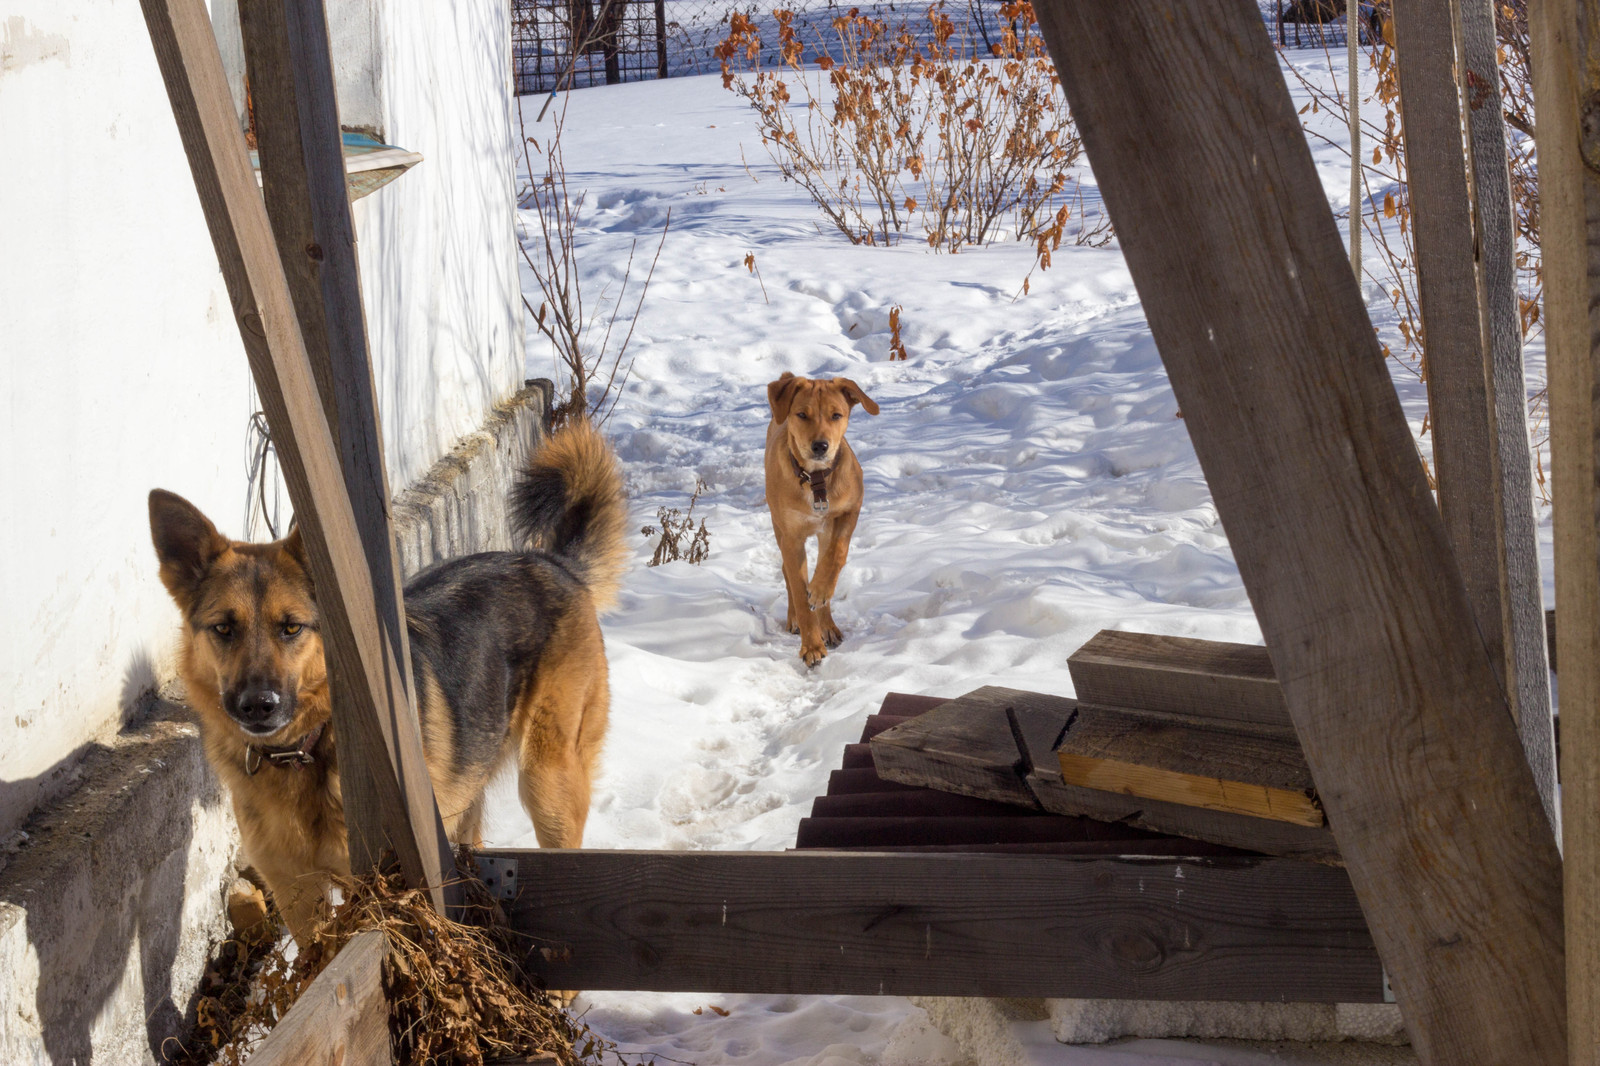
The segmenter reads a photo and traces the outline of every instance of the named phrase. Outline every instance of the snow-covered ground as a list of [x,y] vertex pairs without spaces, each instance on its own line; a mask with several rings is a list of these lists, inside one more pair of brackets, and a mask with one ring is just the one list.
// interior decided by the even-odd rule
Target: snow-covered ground
[[[712,535],[709,561],[646,567],[652,545],[641,535],[620,607],[604,620],[613,689],[612,723],[585,844],[595,848],[782,849],[886,691],[957,695],[989,683],[1070,695],[1067,655],[1104,627],[1259,643],[1259,631],[1120,252],[1064,246],[1025,297],[1014,299],[1032,260],[1028,247],[1008,244],[941,256],[913,243],[891,249],[855,247],[827,228],[802,190],[778,180],[744,104],[712,76],[581,90],[570,95],[563,139],[572,188],[589,190],[578,228],[589,296],[617,285],[635,239],[635,283],[670,212],[672,225],[632,342],[633,376],[607,428],[625,465],[636,528],[653,522],[658,507],[685,508],[698,478],[711,486],[696,508]],[[786,633],[779,561],[762,496],[767,383],[782,372],[854,378],[882,407],[876,418],[857,410],[848,435],[866,470],[866,504],[833,609],[846,638],[815,670],[798,659],[798,638]],[[700,1064],[875,1064],[912,1007],[900,998],[595,994],[579,999],[591,1025],[627,1049]],[[1028,1044],[1037,1063],[1267,1062],[1256,1052],[1145,1041],[1112,1049],[1066,1049],[1042,1039]],[[491,800],[487,838],[496,845],[536,846],[509,782],[500,781]],[[1337,150],[1313,144],[1331,206],[1346,207],[1349,164]],[[1420,429],[1426,399],[1411,375],[1395,373],[1413,428]],[[889,361],[889,309],[899,305],[909,360]],[[530,329],[529,375],[552,375],[548,346]],[[1375,288],[1369,298],[1379,328],[1393,327],[1388,300]],[[1295,57],[1330,74],[1321,52]],[[753,253],[759,279],[742,262]]]

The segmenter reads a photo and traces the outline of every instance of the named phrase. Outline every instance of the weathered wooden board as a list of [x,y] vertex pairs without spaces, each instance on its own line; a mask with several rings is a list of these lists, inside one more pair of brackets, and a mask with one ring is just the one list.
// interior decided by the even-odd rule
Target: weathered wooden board
[[921,787],[882,779],[874,769],[868,768],[837,770],[830,772],[828,795],[847,795],[861,793],[871,793],[909,791]]
[[1078,700],[1099,705],[1198,715],[1292,728],[1292,723],[1266,647],[1103,629],[1067,659]]
[[1053,0],[1036,6],[1043,31],[1267,644],[1288,708],[1423,1063],[1558,1062],[1566,1055],[1560,856],[1461,579],[1260,13],[1245,0],[1199,5],[1170,0],[1092,6]]
[[1496,26],[1498,0],[1457,0],[1451,6],[1459,15],[1457,75],[1466,105],[1465,114],[1479,263],[1479,295],[1486,345],[1493,440],[1496,453],[1498,543],[1508,695],[1524,748],[1558,839],[1560,834],[1550,685],[1542,619],[1542,586],[1534,498],[1534,464],[1529,432],[1516,244],[1517,225],[1512,203]]
[[306,547],[321,614],[319,628],[340,692],[333,706],[350,824],[362,826],[368,854],[351,855],[360,864],[392,848],[408,881],[429,886],[437,903],[444,903],[444,873],[454,866],[422,757],[420,734],[409,700],[404,645],[392,640],[377,606],[377,593],[393,576],[370,568],[355,508],[384,510],[387,500],[351,499],[305,347],[283,268],[222,69],[216,41],[203,0],[142,0],[145,18],[247,354]]
[[1020,806],[927,789],[914,791],[821,796],[814,799],[811,811],[811,818],[906,817],[1021,817],[1040,816],[1036,812]]
[[1564,847],[1567,1001],[1572,1066],[1600,1065],[1600,712],[1600,483],[1600,332],[1600,152],[1594,135],[1600,128],[1600,5],[1591,0],[1547,0],[1529,8],[1540,175],[1540,201],[1554,499],[1556,637],[1560,662],[1562,826]]
[[870,740],[876,772],[883,779],[1035,808],[1039,805],[1023,781],[1024,771],[1008,714],[1008,695],[1010,690],[983,689],[946,703],[875,736]]
[[1065,784],[1058,772],[1036,771],[1028,776],[1028,783],[1047,811],[1063,814],[1082,815],[1152,831],[1186,837],[1258,853],[1334,865],[1343,865],[1331,830],[1175,804]]
[[1343,870],[1275,859],[1109,859],[1024,855],[557,851],[486,852],[486,856],[516,859],[522,892],[509,911],[514,928],[532,938],[531,966],[551,987],[753,993],[1096,997],[1195,1000],[1374,1002],[1382,998],[1381,967]]
[[1327,827],[1312,828],[1072,786],[1063,782],[1055,750],[1077,705],[1076,701],[1036,696],[1013,704],[1011,716],[1028,771],[1025,781],[1046,811],[1063,814],[1082,815],[1150,830],[1267,854],[1338,865],[1342,863],[1332,832]]
[[1326,823],[1304,755],[1293,735],[1278,730],[1240,725],[1232,730],[1198,717],[1092,706],[1081,702],[1056,751],[1062,779],[1067,784],[1318,828]]
[[959,845],[977,850],[992,844],[1045,843],[1072,843],[1099,840],[1137,840],[1143,835],[1140,831],[1094,819],[1042,814],[1036,817],[947,815],[943,816],[886,816],[802,818],[797,831],[796,848],[889,848],[926,845]]
[[390,1043],[387,1001],[382,986],[382,964],[388,953],[387,936],[379,929],[355,935],[309,986],[247,1061],[248,1066],[306,1066],[323,1063],[338,1063],[342,1066],[390,1066],[394,1061]]
[[[1502,681],[1548,816],[1555,820],[1555,770],[1547,667],[1539,616],[1541,588],[1532,504],[1533,488],[1517,303],[1514,239],[1490,0],[1435,5],[1425,0],[1395,0],[1393,14],[1399,57],[1398,72],[1424,337],[1438,502],[1492,666]],[[1467,25],[1479,31],[1473,38],[1480,52],[1464,120],[1457,71],[1466,61]]]

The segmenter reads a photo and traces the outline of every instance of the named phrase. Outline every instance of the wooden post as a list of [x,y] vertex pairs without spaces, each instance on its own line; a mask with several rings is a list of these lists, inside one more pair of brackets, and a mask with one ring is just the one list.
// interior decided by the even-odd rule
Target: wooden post
[[[1456,70],[1456,25],[1451,5],[1418,0],[1396,0],[1393,6],[1410,199],[1415,238],[1439,506],[1490,661],[1502,683],[1548,817],[1556,826],[1555,761],[1532,494],[1532,471],[1525,416],[1520,329],[1516,321],[1514,245],[1498,89],[1474,117],[1482,140],[1499,137],[1499,181],[1491,164],[1481,168],[1481,183],[1468,164]],[[1480,241],[1480,218],[1497,239]],[[1511,335],[1505,336],[1505,304],[1512,314]]]
[[1593,0],[1545,0],[1529,9],[1536,112],[1554,497],[1556,606],[1563,744],[1561,755],[1570,1062],[1575,1066],[1600,1064],[1600,716],[1600,510],[1600,299],[1600,38],[1600,5]]
[[1037,7],[1040,21],[1233,550],[1329,819],[1423,1063],[1561,1063],[1566,1057],[1560,858],[1469,601],[1259,11],[1247,0],[1201,5],[1168,0],[1101,6],[1052,0]]
[[203,0],[142,0],[147,24],[253,372],[305,542],[322,617],[321,630],[331,672],[341,686],[334,710],[346,804],[353,809],[369,854],[352,853],[352,862],[363,863],[392,848],[409,883],[428,886],[441,907],[444,872],[453,867],[421,753],[416,717],[409,706],[402,648],[387,638],[377,605],[374,576],[364,551],[356,509],[385,508],[387,502],[349,496],[271,228],[227,91],[219,55]]
[[1507,692],[1522,742],[1559,840],[1560,812],[1556,800],[1556,757],[1534,502],[1533,457],[1527,422],[1527,396],[1516,271],[1516,227],[1512,204],[1504,115],[1500,86],[1493,0],[1458,0],[1460,57],[1457,67],[1466,108],[1469,173],[1479,254],[1478,295],[1487,363],[1490,439],[1496,453],[1494,493]]
[[[374,589],[382,639],[399,668],[399,692],[409,712],[411,668],[398,562],[392,539],[389,490],[367,339],[353,220],[350,213],[325,15],[322,0],[246,0],[240,12],[254,105],[264,197],[307,354],[334,440]],[[340,739],[340,772],[352,868],[363,871],[379,863],[388,844],[368,751],[357,751],[353,762],[344,742],[350,708],[341,697],[349,683],[330,662],[336,729]],[[398,765],[422,771],[413,788],[427,784],[419,734],[414,724],[384,738]],[[413,813],[425,825],[427,811]]]
[[658,78],[665,79],[669,76],[666,28],[665,0],[654,0],[656,27],[657,64]]

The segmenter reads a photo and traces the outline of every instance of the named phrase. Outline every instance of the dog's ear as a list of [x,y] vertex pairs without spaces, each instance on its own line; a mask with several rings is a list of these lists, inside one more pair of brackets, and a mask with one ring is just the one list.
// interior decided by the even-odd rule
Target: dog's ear
[[846,378],[834,378],[835,382],[840,385],[844,396],[853,404],[860,404],[871,415],[879,415],[879,406],[853,380]]
[[281,542],[281,550],[290,556],[300,567],[304,571],[309,581],[311,573],[300,526],[297,521],[293,521],[288,533]]
[[773,415],[773,422],[781,423],[786,420],[799,386],[805,379],[799,378],[786,370],[780,378],[768,384],[768,396]]
[[148,502],[152,539],[160,564],[160,579],[181,609],[187,611],[200,584],[214,560],[227,549],[230,543],[194,505],[173,493],[157,489],[150,492]]

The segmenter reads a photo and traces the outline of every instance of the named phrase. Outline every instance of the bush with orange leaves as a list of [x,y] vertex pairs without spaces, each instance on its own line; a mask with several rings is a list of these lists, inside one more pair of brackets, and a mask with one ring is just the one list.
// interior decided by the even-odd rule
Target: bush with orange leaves
[[1042,267],[1069,232],[1068,221],[1077,216],[1076,243],[1106,245],[1113,235],[1102,213],[1085,224],[1082,195],[1071,176],[1083,150],[1029,2],[1018,0],[1001,8],[1005,29],[987,54],[938,5],[927,10],[928,31],[923,42],[904,24],[893,30],[886,21],[854,9],[831,20],[831,39],[812,43],[810,64],[792,10],[776,10],[778,65],[763,69],[761,33],[749,16],[733,14],[728,37],[716,47],[725,86],[747,100],[757,114],[762,141],[784,178],[804,187],[832,225],[856,244],[891,245],[918,231],[932,249],[953,253],[1002,238],[1033,241]]

